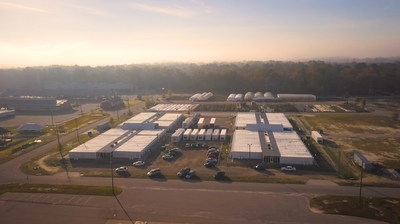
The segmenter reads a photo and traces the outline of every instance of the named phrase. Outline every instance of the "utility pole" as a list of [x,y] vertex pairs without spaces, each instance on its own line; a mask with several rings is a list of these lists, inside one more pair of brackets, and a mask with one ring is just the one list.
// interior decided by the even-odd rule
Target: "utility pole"
[[249,153],[249,159],[251,159],[251,148],[252,144],[246,144],[248,145]]
[[76,118],[75,121],[76,127],[76,131],[78,142],[80,142],[79,138],[78,125],[78,118]]
[[113,178],[114,174],[113,176],[114,171],[112,165],[112,156],[113,158],[112,153],[111,151],[110,156],[110,162],[109,160],[110,164],[111,175],[112,179],[111,177],[112,191],[114,196],[115,196],[114,185],[114,180]]
[[62,148],[60,140],[59,132],[57,124],[55,127],[56,127],[56,132],[58,144],[59,150],[60,155],[63,160]]
[[363,182],[362,183],[363,177],[363,172],[364,162],[362,162],[361,167],[360,182],[359,197],[359,202],[361,203],[362,188]]

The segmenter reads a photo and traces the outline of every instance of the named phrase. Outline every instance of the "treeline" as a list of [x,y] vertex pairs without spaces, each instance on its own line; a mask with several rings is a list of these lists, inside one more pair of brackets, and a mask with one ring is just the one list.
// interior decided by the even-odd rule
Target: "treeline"
[[400,94],[400,62],[392,63],[328,63],[319,61],[301,62],[271,62],[218,63],[200,64],[187,63],[147,64],[96,67],[82,66],[60,66],[38,67],[19,69],[0,69],[0,90],[13,88],[18,89],[41,89],[53,85],[59,85],[75,83],[85,84],[118,83],[131,84],[135,90],[144,90],[157,91],[163,89],[170,89],[176,92],[198,92],[211,91],[215,93],[244,93],[248,91],[254,91],[281,93],[309,93],[318,95],[331,96],[356,95],[360,96],[367,95],[383,95]]

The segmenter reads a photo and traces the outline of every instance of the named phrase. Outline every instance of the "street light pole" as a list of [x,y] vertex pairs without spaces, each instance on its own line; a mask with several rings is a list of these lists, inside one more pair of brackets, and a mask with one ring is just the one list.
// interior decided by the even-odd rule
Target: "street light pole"
[[361,167],[360,182],[359,197],[359,202],[361,202],[362,189],[363,181],[362,183],[363,178],[362,180],[363,176],[363,170],[364,162],[362,162]]
[[115,195],[114,186],[114,182],[113,178],[114,174],[113,176],[114,171],[112,165],[112,151],[110,154],[110,166],[111,174],[112,180],[111,178],[112,190],[114,197]]
[[249,159],[251,159],[251,148],[252,144],[246,144],[248,145],[249,155]]
[[77,138],[79,143],[80,142],[79,138],[79,134],[78,129],[79,131],[78,126],[78,118],[75,119],[76,128],[76,132]]

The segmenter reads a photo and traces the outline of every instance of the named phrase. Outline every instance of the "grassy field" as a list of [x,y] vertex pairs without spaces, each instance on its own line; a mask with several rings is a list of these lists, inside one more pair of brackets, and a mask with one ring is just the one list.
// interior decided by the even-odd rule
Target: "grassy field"
[[[51,175],[58,172],[63,168],[70,167],[69,160],[61,158],[59,147],[55,147],[47,153],[33,159],[22,164],[20,168],[22,172],[31,175]],[[66,156],[70,150],[96,136],[95,132],[93,137],[89,137],[88,135],[84,134],[85,135],[80,135],[79,140],[75,139],[65,144],[61,147],[63,156]]]
[[[20,155],[26,153],[35,149],[52,141],[56,138],[56,129],[50,126],[45,128],[43,132],[38,134],[28,134],[21,135],[17,134],[16,128],[12,129],[11,132],[14,133],[13,142],[6,147],[0,151],[0,164],[8,161],[19,156]],[[91,114],[84,115],[76,119],[71,120],[59,125],[60,134],[64,134],[69,133],[76,130],[76,126],[78,125],[78,128],[102,119],[108,116],[107,114],[97,113],[99,112],[95,112]],[[33,142],[38,139],[42,141],[39,143]]]
[[[400,164],[392,163],[400,158],[400,137],[398,134],[399,123],[394,121],[389,117],[370,114],[355,114],[326,114],[304,115],[295,115],[290,117],[302,127],[305,134],[310,135],[311,130],[323,130],[323,136],[326,141],[323,145],[316,144],[317,148],[329,157],[328,160],[332,160],[334,166],[337,170],[340,165],[342,170],[353,174],[356,170],[352,162],[352,156],[355,150],[361,152],[372,162],[376,162],[390,168],[400,168]],[[341,157],[339,160],[339,153]]]
[[[111,186],[97,186],[75,185],[64,185],[42,184],[5,184],[0,186],[0,194],[7,192],[13,192],[36,193],[52,193],[67,194],[86,195],[113,196],[113,191]],[[122,194],[122,189],[118,187],[114,186],[114,191],[116,195]]]
[[361,217],[370,219],[374,219],[384,221],[393,224],[400,224],[400,199],[396,198],[368,198],[362,197],[361,200],[357,197],[351,196],[321,196],[310,199],[310,208],[329,214],[333,214],[353,216]]

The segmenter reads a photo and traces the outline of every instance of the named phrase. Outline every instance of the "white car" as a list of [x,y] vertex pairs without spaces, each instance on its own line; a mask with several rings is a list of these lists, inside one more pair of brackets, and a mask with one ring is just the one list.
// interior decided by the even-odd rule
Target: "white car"
[[133,165],[133,166],[137,167],[141,167],[145,166],[145,162],[141,161],[136,161],[138,162],[134,162]]
[[161,174],[161,172],[160,168],[153,168],[155,169],[151,169],[147,174],[148,177],[153,177]]
[[118,172],[127,172],[128,171],[127,167],[118,167],[120,168],[116,168],[115,171]]
[[296,171],[296,167],[291,166],[287,166],[285,167],[281,167],[281,171],[286,171],[291,172]]

